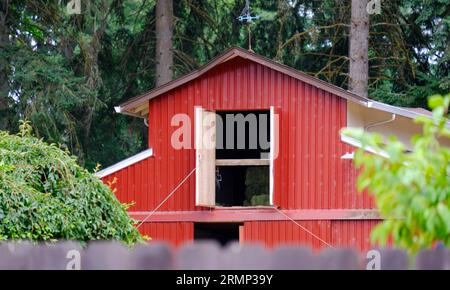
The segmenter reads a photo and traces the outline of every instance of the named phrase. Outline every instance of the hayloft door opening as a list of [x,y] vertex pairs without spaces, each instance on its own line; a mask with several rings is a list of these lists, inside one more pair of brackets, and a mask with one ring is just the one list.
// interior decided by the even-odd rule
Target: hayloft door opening
[[278,125],[278,120],[275,115],[273,106],[268,110],[230,111],[223,111],[213,112],[197,107],[195,112],[196,120],[195,132],[197,163],[196,186],[196,205],[213,207],[212,206],[230,207],[243,206],[268,206],[273,205],[274,171],[274,161],[278,137],[275,133],[275,124]]

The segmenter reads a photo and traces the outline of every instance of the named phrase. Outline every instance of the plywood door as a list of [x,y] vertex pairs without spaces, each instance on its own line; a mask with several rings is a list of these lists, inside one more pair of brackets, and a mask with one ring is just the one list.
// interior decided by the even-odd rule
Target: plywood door
[[195,132],[196,154],[196,206],[215,207],[215,164],[216,142],[216,115],[214,111],[205,110],[200,107],[195,107]]

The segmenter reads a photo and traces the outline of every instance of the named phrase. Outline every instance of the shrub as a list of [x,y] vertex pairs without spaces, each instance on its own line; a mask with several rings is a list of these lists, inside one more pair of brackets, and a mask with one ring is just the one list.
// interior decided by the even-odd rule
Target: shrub
[[429,99],[429,104],[433,111],[432,118],[420,117],[416,121],[423,125],[423,133],[412,138],[413,147],[411,152],[407,152],[404,145],[393,137],[385,144],[380,135],[364,132],[360,130],[344,130],[343,133],[360,140],[364,147],[369,146],[379,152],[384,151],[388,158],[366,153],[362,148],[355,153],[355,165],[361,169],[361,173],[358,178],[358,187],[360,191],[367,189],[374,196],[381,215],[386,220],[375,228],[372,234],[372,240],[384,245],[390,238],[395,246],[405,248],[414,253],[419,249],[431,247],[439,242],[450,248],[450,149],[441,144],[440,140],[450,137],[450,132],[446,115],[450,101],[450,94],[446,96],[435,95]]
[[31,126],[26,122],[22,122],[19,133],[15,135],[0,131],[0,240],[13,239],[13,240],[24,239],[39,241],[74,240],[82,241],[97,240],[117,240],[130,244],[144,240],[134,226],[134,222],[128,215],[126,211],[127,205],[121,204],[116,198],[111,189],[91,173],[79,166],[76,162],[76,158],[54,144],[47,144],[41,140],[31,136]]

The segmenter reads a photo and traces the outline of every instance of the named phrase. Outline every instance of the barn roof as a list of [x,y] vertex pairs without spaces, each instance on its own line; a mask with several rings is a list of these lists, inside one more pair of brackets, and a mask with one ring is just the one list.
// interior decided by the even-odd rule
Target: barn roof
[[148,112],[148,101],[197,78],[203,75],[215,67],[237,57],[247,59],[297,79],[328,92],[363,106],[403,116],[409,118],[414,118],[420,116],[430,117],[430,112],[424,109],[399,107],[386,104],[366,98],[334,85],[282,64],[247,50],[237,47],[232,47],[210,61],[198,69],[165,84],[155,88],[139,96],[133,98],[115,107],[116,112],[137,117],[145,118]]

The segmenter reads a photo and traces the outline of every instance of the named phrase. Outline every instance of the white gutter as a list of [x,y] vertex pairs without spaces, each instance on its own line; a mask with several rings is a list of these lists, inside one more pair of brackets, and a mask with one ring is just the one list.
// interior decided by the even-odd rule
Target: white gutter
[[[371,101],[367,103],[367,107],[369,108],[376,109],[381,111],[390,112],[390,113],[409,118],[414,119],[420,116],[426,117],[427,118],[432,119],[432,116],[413,111],[407,108],[400,107],[387,104],[376,101]],[[450,128],[450,120],[446,120],[446,128]]]
[[[341,134],[341,141],[354,147],[361,148],[363,148],[362,143],[357,140],[353,138]],[[385,158],[389,158],[389,156],[385,151],[381,150],[377,150],[369,146],[364,146],[365,151],[381,156]],[[340,158],[345,159],[353,159],[353,153],[346,153]]]
[[132,113],[128,112],[122,110],[122,107],[118,106],[115,106],[114,109],[116,113],[118,113],[134,117],[145,119],[146,117],[136,113]]

